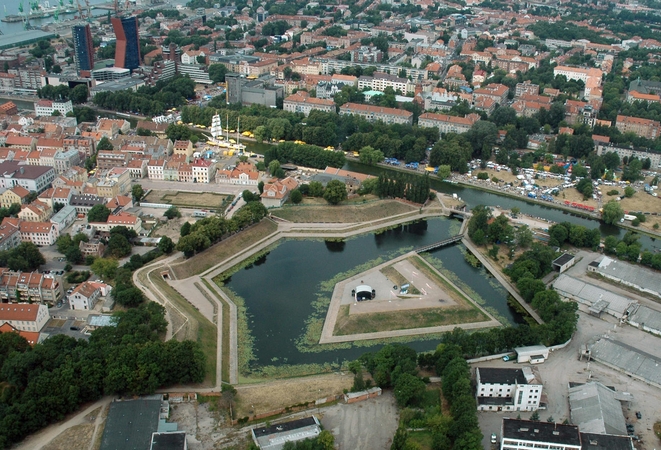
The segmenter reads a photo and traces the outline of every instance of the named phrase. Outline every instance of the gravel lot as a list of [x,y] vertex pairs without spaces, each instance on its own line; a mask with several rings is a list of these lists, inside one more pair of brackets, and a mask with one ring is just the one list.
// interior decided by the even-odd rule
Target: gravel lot
[[322,425],[335,436],[336,448],[340,450],[381,450],[390,448],[391,442],[398,425],[398,415],[395,400],[391,392],[384,392],[382,396],[364,401],[351,404],[341,403],[323,410]]

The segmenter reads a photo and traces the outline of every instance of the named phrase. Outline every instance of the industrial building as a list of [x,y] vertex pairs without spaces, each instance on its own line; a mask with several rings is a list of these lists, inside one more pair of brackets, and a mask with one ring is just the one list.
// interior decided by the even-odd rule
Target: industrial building
[[571,420],[573,424],[578,426],[581,431],[597,434],[627,435],[626,421],[622,409],[621,401],[631,402],[633,398],[630,394],[616,392],[599,382],[593,381],[588,383],[575,385],[569,388],[569,400]]
[[252,431],[252,437],[254,442],[260,449],[267,450],[281,450],[286,442],[293,442],[305,439],[313,439],[321,433],[320,423],[314,415],[309,417],[264,427],[254,428]]
[[661,365],[661,358],[637,349],[619,341],[607,338],[601,338],[589,348],[589,356],[591,359],[655,386],[661,389],[661,372],[659,368]]
[[529,366],[521,369],[477,367],[476,372],[477,389],[476,391],[477,409],[481,411],[534,411],[539,408],[543,385],[537,379]]
[[631,305],[636,304],[634,300],[617,294],[605,289],[565,274],[561,274],[553,284],[554,289],[562,296],[576,301],[589,307],[590,314],[594,315],[598,317],[604,312],[614,316],[619,319],[623,317]]
[[605,256],[596,264],[591,263],[588,267],[588,270],[598,273],[607,278],[631,287],[640,291],[648,293],[661,298],[661,279],[656,271],[621,261],[615,260]]
[[[180,432],[176,423],[168,423],[169,411],[170,406],[168,401],[163,400],[162,395],[153,395],[131,400],[114,400],[110,405],[101,442],[100,450],[164,449],[173,450],[186,450],[185,432]],[[174,444],[166,447],[166,444]]]

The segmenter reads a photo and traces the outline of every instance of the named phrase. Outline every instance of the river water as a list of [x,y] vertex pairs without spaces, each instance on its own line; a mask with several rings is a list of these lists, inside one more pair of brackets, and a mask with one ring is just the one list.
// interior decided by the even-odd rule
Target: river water
[[[245,299],[250,319],[249,324],[254,340],[254,349],[257,365],[324,363],[355,359],[369,349],[363,347],[314,353],[303,353],[296,348],[296,340],[303,334],[306,320],[314,311],[312,303],[316,298],[321,283],[378,257],[390,257],[444,239],[457,231],[458,223],[456,219],[434,218],[403,226],[378,234],[361,235],[341,243],[318,240],[286,240],[264,257],[249,267],[234,274],[225,282],[228,287]],[[488,307],[509,323],[521,322],[521,318],[507,306],[507,292],[495,282],[483,268],[474,268],[464,261],[463,246],[459,244],[433,251],[432,256],[443,261],[443,266],[480,296]],[[418,350],[432,350],[439,341],[421,340],[409,344]]]

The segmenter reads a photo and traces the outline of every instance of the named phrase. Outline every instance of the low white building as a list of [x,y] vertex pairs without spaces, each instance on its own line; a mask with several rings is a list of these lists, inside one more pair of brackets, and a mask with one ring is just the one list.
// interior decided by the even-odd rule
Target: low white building
[[477,389],[476,393],[477,407],[479,411],[533,411],[538,410],[542,393],[542,384],[538,381],[530,368],[526,367],[520,369],[502,368],[478,368],[476,370]]
[[75,221],[77,215],[75,206],[66,205],[59,211],[50,218],[51,223],[55,224],[57,230],[58,236],[65,229]]
[[62,116],[66,116],[66,113],[73,112],[73,108],[71,100],[67,100],[66,102],[60,102],[48,100],[41,100],[35,103],[35,116],[51,116],[57,110]]
[[71,310],[89,310],[93,309],[98,299],[101,295],[101,289],[90,282],[83,282],[69,295],[68,299]]
[[535,346],[518,347],[514,349],[517,354],[517,363],[526,363],[528,362],[532,364],[542,363],[548,358],[549,354],[549,349],[542,345],[533,345]]

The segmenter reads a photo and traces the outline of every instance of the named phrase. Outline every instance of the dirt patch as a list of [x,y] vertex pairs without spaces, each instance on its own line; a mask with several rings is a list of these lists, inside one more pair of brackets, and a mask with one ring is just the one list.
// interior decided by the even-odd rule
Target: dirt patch
[[66,430],[41,449],[46,450],[59,450],[82,449],[88,448],[91,442],[95,428],[93,424],[79,424],[81,425],[74,426]]
[[398,424],[398,414],[394,397],[390,391],[384,391],[381,396],[352,404],[341,403],[323,410],[321,414],[321,424],[334,435],[336,442],[336,447],[340,450],[367,449],[389,449]]
[[164,203],[171,204],[176,206],[192,208],[199,208],[220,209],[224,203],[227,203],[232,197],[217,193],[201,192],[167,191],[153,190],[145,197],[145,202],[154,203]]
[[300,404],[335,395],[342,394],[344,389],[350,389],[353,383],[353,376],[349,374],[326,374],[287,380],[278,380],[261,384],[241,386],[237,387],[236,406],[236,417],[243,417],[267,412]]
[[188,278],[192,276],[206,271],[228,258],[240,253],[246,248],[273,233],[277,230],[277,225],[270,220],[266,219],[259,223],[245,230],[231,236],[216,244],[210,248],[178,265],[170,266],[176,278],[181,279]]
[[301,223],[346,223],[367,222],[417,210],[414,206],[393,200],[377,200],[377,201],[352,205],[340,205],[336,206],[322,205],[311,205],[287,206],[282,208],[272,210],[273,215],[292,222]]

